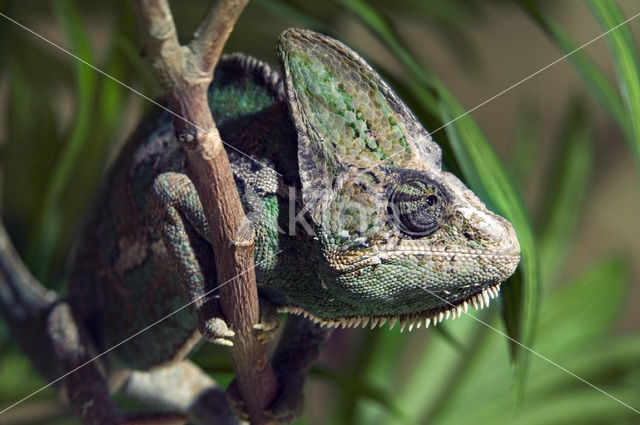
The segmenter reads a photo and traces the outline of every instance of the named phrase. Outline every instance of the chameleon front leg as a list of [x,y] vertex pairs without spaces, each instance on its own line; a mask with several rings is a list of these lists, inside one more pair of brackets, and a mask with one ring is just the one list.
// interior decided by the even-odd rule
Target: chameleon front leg
[[208,340],[218,344],[230,346],[235,333],[228,327],[223,315],[215,289],[217,283],[214,259],[210,243],[208,225],[194,185],[185,174],[174,172],[167,172],[156,177],[153,185],[148,204],[152,216],[161,230],[163,239],[181,283],[195,307],[198,318],[199,331]]
[[67,303],[62,302],[55,305],[49,314],[47,320],[47,330],[55,352],[56,357],[66,375],[61,382],[62,392],[77,416],[86,425],[182,425],[186,423],[187,416],[178,412],[158,412],[138,413],[129,415],[121,414],[115,402],[111,396],[109,388],[97,363],[100,359],[94,360],[90,350],[91,344],[87,334],[82,327],[77,324]]
[[[160,229],[178,276],[189,297],[194,303],[198,318],[199,330],[206,339],[217,344],[231,346],[235,334],[227,325],[215,290],[218,285],[208,225],[194,185],[185,173],[167,172],[157,176],[152,187],[149,204],[150,211]],[[274,307],[264,300],[260,300],[260,323],[255,326],[257,337],[264,342],[271,340],[275,335],[279,323],[279,319]]]

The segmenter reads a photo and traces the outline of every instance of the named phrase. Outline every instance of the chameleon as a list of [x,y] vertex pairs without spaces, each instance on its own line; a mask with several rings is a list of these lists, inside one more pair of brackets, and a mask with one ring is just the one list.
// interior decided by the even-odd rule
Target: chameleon
[[[484,307],[498,294],[501,283],[514,273],[520,258],[518,239],[511,223],[489,210],[456,176],[442,169],[442,150],[403,102],[363,58],[341,42],[316,32],[293,28],[280,34],[277,49],[283,75],[257,59],[241,54],[226,55],[217,66],[208,95],[211,111],[227,150],[237,188],[248,219],[255,232],[255,262],[263,328],[273,330],[278,313],[291,313],[273,360],[283,391],[274,408],[282,422],[289,421],[307,368],[320,349],[330,328],[400,324],[402,329],[433,325],[459,316],[470,307]],[[171,113],[160,110],[142,122],[113,164],[96,207],[77,245],[65,307],[53,317],[50,327],[57,336],[66,332],[59,324],[62,317],[72,316],[79,334],[57,338],[68,341],[87,340],[85,352],[98,353],[109,350],[95,374],[97,380],[120,388],[145,399],[143,380],[166,381],[165,371],[195,369],[186,359],[202,339],[229,346],[234,331],[225,323],[215,290],[218,286],[209,229],[194,186],[186,174],[186,156],[175,139]],[[171,399],[172,389],[169,383],[165,394],[150,396]],[[144,332],[121,344],[126,339],[143,328]],[[74,351],[65,345],[59,352]],[[121,374],[117,371],[149,371]]]

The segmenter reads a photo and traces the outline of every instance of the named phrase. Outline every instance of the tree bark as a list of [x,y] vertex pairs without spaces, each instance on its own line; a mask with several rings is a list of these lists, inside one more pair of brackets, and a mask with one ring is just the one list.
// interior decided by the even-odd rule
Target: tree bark
[[256,339],[252,326],[259,321],[259,309],[254,266],[253,231],[240,231],[245,218],[223,143],[213,120],[207,100],[207,90],[212,80],[213,72],[225,43],[236,21],[249,0],[218,0],[210,8],[188,45],[180,45],[167,0],[131,0],[140,23],[145,53],[156,76],[166,92],[169,106],[174,115],[174,124],[176,137],[187,154],[188,174],[197,189],[210,228],[219,284],[223,311],[236,334],[231,352],[237,383],[250,416],[251,423],[258,424],[269,422],[262,412],[275,399],[277,384],[265,347]]

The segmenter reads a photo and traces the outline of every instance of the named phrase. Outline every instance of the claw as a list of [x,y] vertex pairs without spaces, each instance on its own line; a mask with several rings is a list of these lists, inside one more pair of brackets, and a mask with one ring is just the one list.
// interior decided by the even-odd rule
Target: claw
[[274,326],[270,323],[257,323],[253,325],[253,329],[259,331],[269,331],[277,328],[279,326]]
[[212,318],[200,324],[199,329],[202,336],[213,343],[225,346],[233,346],[233,339],[235,336],[235,332],[229,328],[224,320],[220,318]]
[[209,341],[215,344],[217,344],[223,346],[231,347],[234,345],[231,339],[219,338],[215,338],[217,339],[210,339]]

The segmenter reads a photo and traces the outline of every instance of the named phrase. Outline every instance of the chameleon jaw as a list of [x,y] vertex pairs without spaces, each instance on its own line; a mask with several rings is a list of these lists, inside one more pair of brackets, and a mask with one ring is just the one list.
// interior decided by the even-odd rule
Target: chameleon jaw
[[490,300],[498,296],[501,284],[498,283],[462,300],[458,300],[437,308],[412,313],[387,316],[367,316],[363,315],[326,319],[319,318],[299,307],[281,307],[277,311],[300,315],[314,322],[329,328],[352,328],[368,326],[372,329],[383,326],[388,322],[390,331],[399,321],[401,333],[408,325],[408,331],[412,331],[414,327],[419,328],[424,324],[426,329],[431,325],[435,326],[442,321],[449,319],[453,320],[465,313],[472,307],[476,310],[489,306]]

